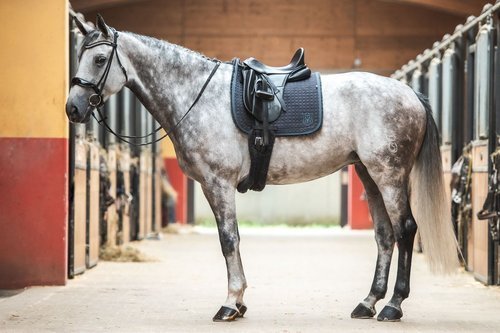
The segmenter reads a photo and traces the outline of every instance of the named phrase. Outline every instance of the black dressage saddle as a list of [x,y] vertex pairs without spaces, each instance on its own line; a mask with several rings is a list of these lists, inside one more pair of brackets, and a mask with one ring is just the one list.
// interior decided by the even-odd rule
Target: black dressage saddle
[[289,82],[299,81],[307,79],[311,76],[311,71],[306,65],[304,59],[304,49],[300,48],[295,53],[288,65],[281,67],[272,67],[264,64],[254,58],[250,58],[243,61],[243,68],[242,72],[243,82],[243,101],[246,110],[252,114],[254,118],[262,124],[262,138],[264,146],[269,144],[269,123],[273,122],[278,119],[282,112],[286,110],[286,106],[283,96],[285,85]]
[[264,190],[271,156],[276,136],[282,136],[303,135],[313,133],[321,127],[322,115],[322,106],[320,78],[318,73],[312,73],[305,63],[304,56],[304,49],[300,48],[295,53],[288,65],[281,67],[272,67],[264,64],[254,58],[247,59],[242,62],[238,59],[233,60],[234,66],[232,85],[232,112],[234,121],[238,128],[248,134],[248,143],[251,161],[249,174],[238,185],[237,190],[243,193],[250,189],[257,191]]

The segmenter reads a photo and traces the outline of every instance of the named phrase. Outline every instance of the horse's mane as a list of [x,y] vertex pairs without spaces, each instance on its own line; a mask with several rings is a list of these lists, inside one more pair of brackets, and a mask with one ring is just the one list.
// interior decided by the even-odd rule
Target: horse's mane
[[[206,60],[214,60],[202,54],[179,45],[171,43],[167,41],[148,36],[138,34],[133,32],[123,31],[130,35],[139,40],[146,45],[163,53],[168,50],[172,50],[190,54],[196,57],[202,58]],[[102,33],[98,30],[92,30],[85,36],[80,45],[78,57],[80,58],[86,46],[92,43],[97,40]]]
[[146,45],[154,49],[158,49],[159,51],[174,50],[180,51],[184,53],[185,52],[197,57],[200,57],[207,60],[212,60],[212,59],[202,54],[184,47],[176,44],[171,43],[167,41],[148,36],[138,34],[131,32],[125,32],[131,35],[139,40]]

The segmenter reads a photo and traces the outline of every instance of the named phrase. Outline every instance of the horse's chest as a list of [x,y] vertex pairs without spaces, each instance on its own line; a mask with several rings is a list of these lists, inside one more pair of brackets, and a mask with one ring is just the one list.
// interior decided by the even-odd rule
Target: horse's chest
[[225,133],[226,129],[221,128],[216,131],[199,131],[191,136],[184,136],[176,145],[176,156],[180,167],[186,175],[200,182],[208,178],[217,177],[231,178],[239,172],[238,168],[242,163],[242,152],[238,147],[242,145],[240,141],[242,137],[231,133]]

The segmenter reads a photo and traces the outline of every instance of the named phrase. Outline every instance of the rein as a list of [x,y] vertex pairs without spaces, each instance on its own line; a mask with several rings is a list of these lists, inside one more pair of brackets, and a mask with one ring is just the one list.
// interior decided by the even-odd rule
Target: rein
[[144,143],[138,143],[132,142],[126,139],[143,139],[151,136],[160,131],[163,128],[160,126],[150,133],[143,136],[132,136],[119,134],[110,127],[106,121],[106,117],[101,113],[100,108],[104,103],[102,92],[108,76],[114,55],[116,54],[116,58],[127,82],[128,80],[128,75],[120,60],[117,50],[117,46],[118,32],[113,29],[113,42],[107,41],[101,41],[86,45],[84,49],[90,49],[102,45],[107,45],[113,47],[102,76],[95,85],[93,82],[74,76],[71,81],[71,86],[78,85],[85,88],[89,88],[93,89],[95,93],[89,96],[88,103],[97,110],[100,120],[96,118],[94,111],[92,111],[92,115],[99,125],[101,125],[108,131],[117,137],[121,141],[134,146],[146,146],[160,141],[175,131],[180,124],[187,116],[201,97],[203,93],[219,67],[221,62],[214,59],[215,65],[195,99],[189,108],[173,127],[162,136],[152,141]]
[[211,72],[209,76],[200,90],[197,96],[189,108],[180,119],[176,122],[174,126],[162,136],[152,141],[144,143],[136,143],[126,140],[131,138],[135,139],[146,138],[151,136],[155,134],[163,128],[159,127],[149,134],[142,136],[128,136],[119,134],[109,127],[109,125],[105,122],[105,118],[100,111],[99,108],[96,108],[100,116],[101,120],[97,119],[97,118],[93,112],[92,115],[96,120],[99,124],[103,124],[104,128],[114,135],[123,142],[130,144],[134,146],[144,146],[158,142],[168,136],[175,131],[180,124],[187,116],[199,100],[211,80],[215,74],[217,70],[220,65],[220,61],[216,61],[214,67]]

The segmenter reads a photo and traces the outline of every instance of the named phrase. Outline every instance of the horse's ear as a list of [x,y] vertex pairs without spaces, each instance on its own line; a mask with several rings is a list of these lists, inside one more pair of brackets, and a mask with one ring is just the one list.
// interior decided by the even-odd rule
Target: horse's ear
[[105,37],[109,37],[111,35],[111,31],[109,27],[106,24],[103,18],[100,14],[97,14],[97,24],[96,24],[99,30],[103,33]]
[[85,36],[91,31],[91,27],[87,24],[84,23],[79,20],[77,16],[73,16],[73,19],[77,27],[81,33]]

